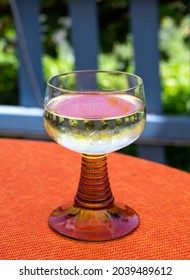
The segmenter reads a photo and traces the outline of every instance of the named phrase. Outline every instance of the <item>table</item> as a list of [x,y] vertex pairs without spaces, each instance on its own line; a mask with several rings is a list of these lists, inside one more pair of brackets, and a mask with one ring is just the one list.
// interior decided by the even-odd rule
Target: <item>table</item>
[[80,174],[80,155],[51,142],[13,139],[0,139],[0,188],[1,192],[0,245],[0,259],[11,260],[54,260],[80,260],[129,259],[133,260],[142,259],[146,260],[173,259],[190,259],[190,174],[166,166],[141,159],[117,153],[108,154],[108,167],[112,190],[116,200],[123,202],[134,208],[140,216],[141,222],[137,230],[131,234],[116,240],[103,242],[83,242],[64,237],[54,232],[48,225],[48,218],[51,211],[64,202],[72,199],[75,194]]

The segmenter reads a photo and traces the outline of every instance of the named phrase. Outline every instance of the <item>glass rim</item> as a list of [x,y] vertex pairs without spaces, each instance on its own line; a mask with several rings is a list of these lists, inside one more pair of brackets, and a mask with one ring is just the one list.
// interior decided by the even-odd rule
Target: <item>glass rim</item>
[[[118,90],[113,90],[112,88],[112,93],[120,93],[136,89],[137,88],[143,86],[143,79],[139,76],[135,74],[127,72],[114,70],[72,70],[74,71],[65,72],[51,76],[47,81],[47,85],[53,89],[55,89],[64,92],[76,94],[77,93],[81,93],[81,91],[77,90],[69,90],[71,89],[57,87],[52,84],[51,85],[51,81],[57,77],[65,76],[73,74],[82,73],[103,73],[123,75],[136,78],[137,81],[139,81],[136,86],[133,86],[131,87]],[[88,92],[88,90],[83,90],[83,92]]]

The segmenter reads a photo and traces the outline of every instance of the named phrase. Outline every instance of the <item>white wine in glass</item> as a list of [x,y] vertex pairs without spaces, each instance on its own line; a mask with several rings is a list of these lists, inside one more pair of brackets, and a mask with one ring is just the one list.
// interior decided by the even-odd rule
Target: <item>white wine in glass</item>
[[77,239],[92,241],[99,241],[113,239],[126,235],[137,227],[139,223],[139,218],[135,211],[128,206],[119,207],[115,204],[109,181],[107,167],[107,153],[113,152],[127,146],[136,140],[141,134],[144,128],[146,119],[144,89],[142,79],[139,77],[128,73],[113,71],[78,71],[57,75],[48,80],[45,102],[44,121],[45,127],[50,137],[59,144],[71,150],[81,153],[82,157],[81,175],[77,192],[72,205],[66,209],[64,205],[57,208],[51,215],[49,221],[52,228],[63,235]]

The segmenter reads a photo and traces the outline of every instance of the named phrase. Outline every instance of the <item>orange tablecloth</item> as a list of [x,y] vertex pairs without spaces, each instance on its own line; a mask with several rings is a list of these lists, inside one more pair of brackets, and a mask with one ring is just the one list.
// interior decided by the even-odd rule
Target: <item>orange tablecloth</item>
[[137,230],[127,236],[116,240],[104,242],[83,242],[70,239],[55,233],[48,225],[48,218],[50,213],[64,202],[72,200],[77,188],[80,171],[80,155],[63,148],[54,143],[37,141],[1,139],[0,144],[0,195],[1,205],[0,228],[0,259],[64,259],[80,260],[85,259],[123,259],[190,259],[190,174],[152,162],[116,153],[108,154],[108,167],[112,190],[116,200],[123,202],[134,208],[140,216],[141,222]]

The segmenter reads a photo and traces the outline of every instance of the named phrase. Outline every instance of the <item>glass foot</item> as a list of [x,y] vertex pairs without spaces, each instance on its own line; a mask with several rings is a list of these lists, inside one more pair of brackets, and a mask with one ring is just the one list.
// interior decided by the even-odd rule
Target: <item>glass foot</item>
[[52,228],[57,232],[65,236],[75,239],[86,241],[104,241],[118,238],[124,236],[128,234],[138,227],[139,223],[139,218],[135,211],[131,208],[127,206],[123,205],[113,204],[112,206],[106,209],[93,210],[81,208],[74,205],[68,208],[66,205],[59,207],[53,212],[49,218],[49,223]]

